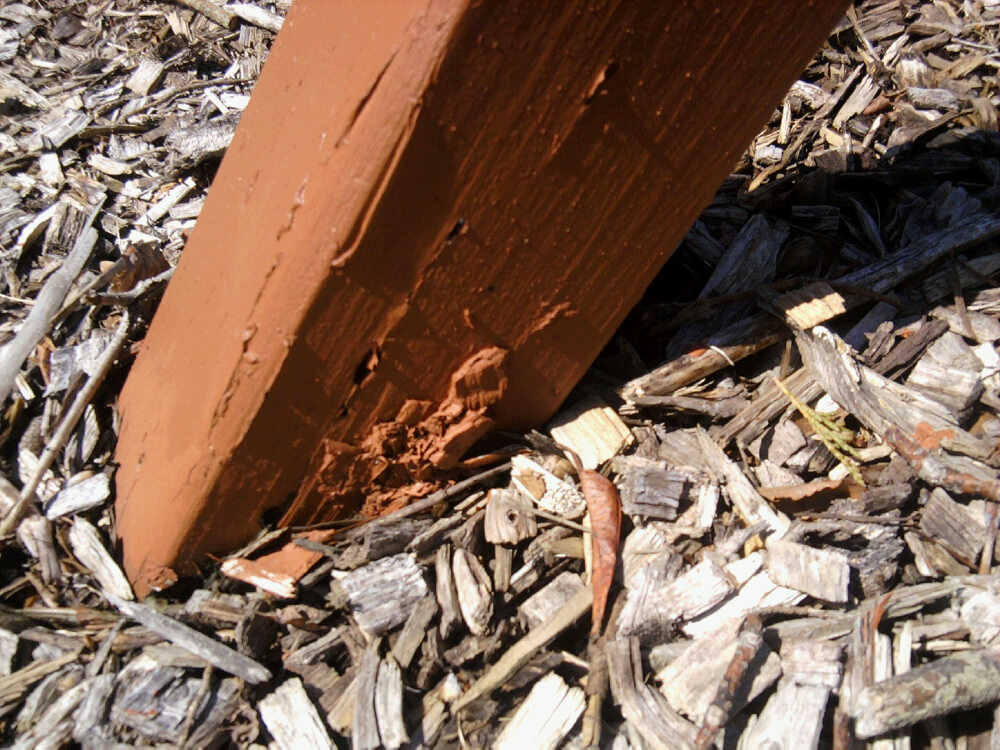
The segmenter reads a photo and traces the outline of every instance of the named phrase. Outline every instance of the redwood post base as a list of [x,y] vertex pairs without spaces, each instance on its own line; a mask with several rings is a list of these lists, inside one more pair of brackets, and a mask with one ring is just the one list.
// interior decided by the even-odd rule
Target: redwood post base
[[266,509],[281,508],[284,523],[307,523],[379,507],[421,489],[490,428],[530,428],[551,416],[639,297],[847,5],[829,0],[502,2],[457,0],[295,0],[121,397],[116,516],[126,569],[140,595],[189,571],[205,554],[229,551],[253,536]]

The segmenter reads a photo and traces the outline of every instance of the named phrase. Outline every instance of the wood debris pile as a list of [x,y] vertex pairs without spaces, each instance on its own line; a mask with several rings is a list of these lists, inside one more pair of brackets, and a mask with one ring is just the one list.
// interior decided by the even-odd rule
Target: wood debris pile
[[212,745],[299,747],[585,747],[644,748],[848,747],[853,736],[876,747],[999,743],[1000,587],[995,573],[1000,495],[1000,284],[1000,139],[997,135],[999,3],[986,0],[858,2],[807,70],[563,412],[541,433],[493,440],[502,463],[482,471],[488,455],[465,462],[479,472],[371,523],[268,532],[224,562],[144,603],[136,602],[116,563],[109,501],[114,394],[157,287],[165,284],[272,35],[248,8],[280,15],[282,6],[231,5],[233,32],[182,5],[117,2],[0,7],[0,81],[8,114],[0,134],[0,248],[4,343],[0,380],[11,395],[5,417],[0,628],[0,713],[5,741],[17,746]]

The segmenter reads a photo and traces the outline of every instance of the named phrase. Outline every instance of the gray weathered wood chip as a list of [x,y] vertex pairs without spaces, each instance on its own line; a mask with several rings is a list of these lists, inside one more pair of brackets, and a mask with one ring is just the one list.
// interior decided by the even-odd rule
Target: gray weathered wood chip
[[255,661],[244,656],[213,639],[171,618],[157,612],[146,605],[127,601],[109,592],[105,592],[106,598],[120,611],[166,639],[196,654],[219,669],[244,679],[253,684],[268,681],[272,676],[270,671]]

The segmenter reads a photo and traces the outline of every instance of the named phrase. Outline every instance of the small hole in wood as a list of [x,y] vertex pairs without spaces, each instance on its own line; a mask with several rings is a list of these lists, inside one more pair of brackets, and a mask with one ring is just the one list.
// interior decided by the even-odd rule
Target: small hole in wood
[[617,74],[620,69],[620,64],[614,61],[610,61],[602,72],[597,75],[592,84],[590,90],[584,99],[584,105],[590,105],[597,96],[606,93],[609,80]]
[[380,360],[380,348],[374,345],[362,358],[355,370],[353,380],[356,385],[361,385],[375,370]]

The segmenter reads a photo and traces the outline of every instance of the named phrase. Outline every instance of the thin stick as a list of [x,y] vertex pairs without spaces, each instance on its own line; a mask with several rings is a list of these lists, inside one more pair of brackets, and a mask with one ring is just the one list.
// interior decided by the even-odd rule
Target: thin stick
[[180,3],[202,14],[207,18],[230,31],[236,28],[239,19],[230,11],[222,6],[208,0],[179,0]]
[[85,409],[94,396],[123,347],[128,333],[130,320],[126,310],[113,337],[97,364],[97,368],[78,393],[71,406],[62,419],[56,431],[49,440],[39,459],[38,465],[32,477],[22,490],[17,502],[0,523],[0,536],[6,536],[12,532],[30,504],[36,499],[35,494],[44,474],[51,466],[57,454],[63,447],[75,428]]
[[181,748],[186,746],[196,719],[203,705],[203,701],[208,694],[211,686],[214,669],[213,665],[209,662],[204,666],[202,677],[196,694],[188,706],[180,733],[180,741],[178,744]]
[[95,303],[109,305],[128,305],[140,298],[153,286],[170,280],[176,268],[171,267],[157,275],[142,281],[129,291],[117,293],[111,292],[94,294]]
[[5,294],[0,294],[0,301],[10,302],[23,305],[30,307],[36,303],[34,299],[17,297]]
[[982,575],[989,575],[991,571],[998,530],[997,526],[998,514],[1000,507],[996,501],[987,501],[985,505],[986,539],[981,555],[978,573]]
[[77,307],[82,300],[92,291],[110,283],[115,276],[126,268],[127,262],[124,258],[120,258],[106,270],[88,282],[69,296],[53,320],[58,323]]
[[737,691],[745,679],[749,667],[763,646],[763,630],[762,619],[758,614],[750,613],[745,619],[738,635],[736,650],[717,689],[715,697],[707,710],[695,741],[696,750],[707,750],[713,746],[717,735],[729,720]]
[[585,526],[558,515],[539,508],[528,508],[528,512],[535,516],[548,520],[554,523],[580,532],[584,534],[590,534],[592,530]]
[[[341,533],[362,527],[370,528],[393,523],[400,519],[408,517],[429,510],[439,503],[447,500],[493,477],[510,471],[511,466],[510,461],[467,478],[388,514],[368,520],[364,520],[349,528],[341,530]],[[292,527],[291,531],[296,532],[328,528],[330,524],[317,524],[309,526]]]
[[582,721],[581,742],[585,750],[597,750],[600,746],[602,723],[601,718],[604,700],[609,684],[609,678],[606,647],[606,637],[602,635],[596,639],[592,637],[588,645],[588,653],[590,669],[586,687],[587,704]]
[[583,588],[571,597],[555,615],[538,626],[511,646],[452,706],[452,711],[455,715],[476,699],[490,693],[505,682],[540,650],[571,626],[591,608],[593,593],[590,588]]
[[0,361],[0,400],[7,398],[14,386],[15,380],[24,362],[50,329],[57,313],[76,278],[89,258],[98,238],[97,230],[90,227],[104,203],[103,197],[92,209],[84,221],[82,230],[69,254],[62,262],[59,269],[51,276],[37,296],[31,311],[20,330]]

